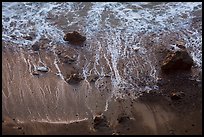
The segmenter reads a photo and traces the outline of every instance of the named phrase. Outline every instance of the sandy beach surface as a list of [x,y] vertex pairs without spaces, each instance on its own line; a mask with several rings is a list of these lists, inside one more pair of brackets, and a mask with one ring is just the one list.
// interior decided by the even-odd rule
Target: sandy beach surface
[[93,2],[52,2],[44,3],[22,2],[12,3],[4,2],[2,6],[2,127],[2,135],[119,135],[202,135],[202,2],[132,2],[107,2],[103,3]]
[[[100,88],[104,88],[103,92],[97,90],[93,82],[82,81],[76,85],[70,85],[59,78],[59,76],[54,74],[57,71],[52,63],[53,59],[52,54],[43,50],[39,53],[34,53],[32,54],[22,48],[16,49],[5,46],[2,51],[3,57],[2,64],[3,68],[2,72],[3,76],[3,115],[2,122],[3,134],[89,134],[113,134],[117,135],[124,134],[133,134],[137,135],[142,134],[152,135],[169,134],[182,134],[186,135],[193,134],[202,134],[202,86],[201,81],[191,80],[189,78],[189,72],[179,72],[167,75],[161,74],[163,82],[161,81],[159,90],[152,91],[149,93],[142,93],[144,94],[136,99],[133,94],[127,93],[123,94],[123,98],[112,98],[108,102],[108,108],[106,108],[107,99],[110,95],[110,84],[109,86],[110,77],[104,77],[103,80],[104,85]],[[46,64],[49,64],[50,71],[41,75],[32,75],[29,69],[29,58],[37,56],[38,54],[42,55],[41,59],[46,60]],[[177,100],[172,100],[170,95],[172,91],[182,91],[186,95],[182,98]],[[94,117],[102,113],[106,117],[106,121],[104,121],[95,128]],[[74,66],[65,64],[64,69],[69,70],[65,73],[70,73],[75,70]],[[21,60],[23,56],[25,60]],[[91,88],[93,90],[86,90]]]

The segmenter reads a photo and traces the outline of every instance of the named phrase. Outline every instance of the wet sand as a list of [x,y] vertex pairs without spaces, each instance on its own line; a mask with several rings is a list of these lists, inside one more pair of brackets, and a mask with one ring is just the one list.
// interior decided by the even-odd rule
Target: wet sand
[[[43,135],[56,134],[64,134],[68,135],[75,134],[88,134],[93,135],[97,134],[128,135],[132,134],[135,135],[167,135],[171,134],[180,135],[202,135],[202,81],[191,80],[189,79],[191,72],[180,72],[167,75],[161,73],[160,76],[163,81],[159,84],[159,90],[152,91],[149,93],[143,93],[143,95],[137,98],[134,94],[127,92],[123,94],[123,98],[114,98],[109,99],[111,92],[110,77],[102,77],[102,82],[97,85],[93,82],[83,80],[76,85],[71,85],[62,80],[57,74],[57,69],[53,62],[55,55],[47,50],[40,50],[40,54],[21,48],[15,48],[4,45],[2,53],[3,58],[2,63],[3,68],[2,73],[3,86],[2,93],[3,112],[2,125],[3,135],[18,134],[34,135],[35,134]],[[81,72],[80,64],[83,65],[83,56],[81,56],[81,61],[77,64],[58,63],[63,75],[72,73],[76,71]],[[32,75],[32,64],[39,64],[39,54],[44,62],[49,66],[49,72],[38,76]],[[93,117],[101,112],[107,119],[107,126],[100,126],[94,130],[94,121]],[[184,92],[185,96],[178,100],[172,100],[170,95],[173,91]],[[69,46],[66,51],[71,51]],[[74,51],[66,54],[71,55]]]

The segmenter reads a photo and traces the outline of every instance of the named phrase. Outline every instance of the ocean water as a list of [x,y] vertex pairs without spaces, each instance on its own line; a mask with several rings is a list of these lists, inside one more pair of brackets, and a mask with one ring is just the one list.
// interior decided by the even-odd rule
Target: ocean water
[[[47,45],[49,46],[51,51],[55,52],[56,45],[70,46],[62,39],[66,32],[76,30],[87,37],[85,50],[94,55],[92,59],[95,62],[92,65],[88,58],[82,66],[83,70],[82,74],[85,79],[93,72],[101,76],[111,75],[112,92],[111,96],[121,96],[121,91],[127,89],[131,92],[135,92],[139,95],[143,90],[148,92],[154,89],[159,89],[156,83],[159,76],[159,70],[158,61],[154,52],[156,48],[162,44],[166,44],[165,40],[171,37],[184,40],[198,70],[202,72],[202,26],[196,25],[194,20],[198,19],[196,13],[202,10],[202,2],[114,2],[67,2],[65,3],[59,2],[2,2],[2,40],[5,42],[28,48],[42,39],[48,39]],[[63,81],[64,77],[55,59],[54,63]],[[24,38],[31,35],[32,39],[28,40]],[[100,85],[100,79],[96,81],[96,85]],[[109,100],[108,97],[106,104]]]

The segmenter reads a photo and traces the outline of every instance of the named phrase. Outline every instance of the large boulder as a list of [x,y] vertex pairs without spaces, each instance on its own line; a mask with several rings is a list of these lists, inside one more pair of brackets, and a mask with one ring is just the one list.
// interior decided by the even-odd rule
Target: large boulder
[[162,63],[161,69],[163,70],[161,71],[168,72],[178,70],[190,70],[193,65],[193,60],[189,54],[188,54],[187,50],[176,50],[178,51],[169,52]]
[[65,40],[63,41],[69,41],[70,43],[71,44],[76,45],[80,45],[84,43],[86,39],[86,37],[81,35],[81,34],[76,31],[72,31],[74,32],[70,32],[66,34],[65,35],[63,39]]

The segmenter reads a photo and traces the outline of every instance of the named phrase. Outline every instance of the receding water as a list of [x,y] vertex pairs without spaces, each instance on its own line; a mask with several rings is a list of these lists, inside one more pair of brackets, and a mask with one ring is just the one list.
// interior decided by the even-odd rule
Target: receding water
[[[111,91],[110,97],[107,98],[105,110],[107,110],[107,104],[111,97],[115,96],[120,97],[124,89],[139,95],[142,91],[150,91],[153,89],[159,89],[156,83],[159,74],[157,65],[158,63],[154,50],[159,45],[165,42],[160,35],[164,34],[163,38],[167,38],[175,32],[178,34],[177,38],[185,41],[187,47],[199,70],[202,71],[202,26],[198,27],[194,27],[193,21],[196,17],[195,12],[202,10],[202,3],[200,2],[143,2],[86,2],[69,2],[65,3],[55,2],[51,2],[47,3],[43,2],[3,2],[2,7],[2,41],[24,47],[29,47],[43,39],[49,40],[46,44],[51,48],[48,49],[54,53],[57,45],[70,46],[63,39],[64,34],[70,31],[76,30],[87,37],[86,46],[80,51],[75,51],[79,54],[83,51],[92,54],[91,58],[85,55],[85,61],[82,65],[82,74],[86,82],[87,76],[93,73],[103,76],[110,75]],[[61,103],[67,104],[67,102],[60,101],[64,95],[63,84],[59,82],[55,95],[56,102],[52,102],[57,106]],[[64,81],[64,77],[57,63],[57,56],[53,61],[62,81]],[[59,113],[66,110],[62,108],[57,110],[53,114],[63,117],[67,113]],[[43,112],[52,114],[46,110],[42,110],[40,114],[29,109],[28,113],[41,116]],[[95,83],[96,87],[99,87],[103,79],[99,78]],[[25,60],[25,62],[32,63],[32,58]],[[25,36],[30,36],[33,38],[26,41]],[[40,103],[45,105],[46,101],[42,99]],[[35,101],[35,95],[30,99]],[[88,83],[87,90],[90,90],[90,86]],[[43,99],[43,91],[42,90],[41,95]],[[36,104],[35,109],[39,106]],[[149,41],[152,40],[153,44]],[[59,119],[55,121],[61,121]]]

